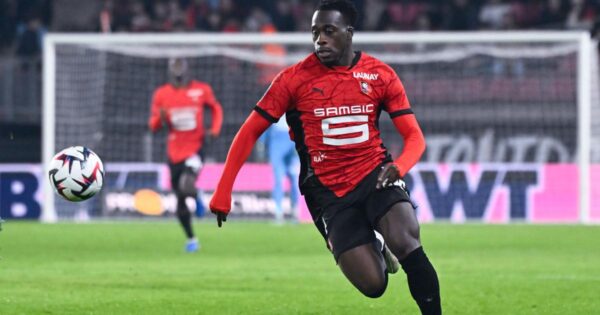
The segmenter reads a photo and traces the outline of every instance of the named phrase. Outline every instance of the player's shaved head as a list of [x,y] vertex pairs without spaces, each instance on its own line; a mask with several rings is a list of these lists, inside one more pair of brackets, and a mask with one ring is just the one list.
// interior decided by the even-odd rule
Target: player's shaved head
[[316,55],[322,63],[328,66],[345,65],[350,65],[352,61],[354,54],[352,50],[352,39],[354,30],[353,26],[356,22],[357,18],[357,12],[355,7],[350,1],[344,0],[339,0],[335,1],[322,1],[313,15],[311,28]]
[[171,83],[177,87],[187,85],[188,81],[188,64],[185,58],[171,58],[169,61],[169,75]]

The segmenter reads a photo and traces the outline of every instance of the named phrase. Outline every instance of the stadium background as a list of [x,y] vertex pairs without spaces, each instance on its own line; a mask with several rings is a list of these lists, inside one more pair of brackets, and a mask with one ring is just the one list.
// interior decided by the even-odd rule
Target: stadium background
[[[459,211],[453,211],[454,201],[462,201],[467,219],[482,219],[494,211],[481,209],[496,202],[496,191],[485,190],[503,180],[513,191],[509,205],[492,222],[530,219],[533,211],[526,196],[545,177],[568,175],[566,181],[576,180],[576,170],[570,166],[577,162],[576,51],[552,55],[552,48],[532,45],[523,49],[549,50],[549,57],[500,59],[482,53],[450,63],[442,59],[428,64],[390,63],[401,76],[428,140],[428,148],[421,161],[431,164],[463,165],[445,175],[443,171],[425,166],[423,171],[413,172],[431,197],[425,199],[432,209],[424,218],[449,219]],[[70,1],[5,1],[1,1],[0,65],[5,75],[0,77],[0,163],[12,163],[2,168],[3,172],[14,171],[13,163],[31,163],[20,168],[25,174],[4,174],[5,192],[0,198],[3,218],[39,217],[43,206],[39,195],[42,122],[42,38],[47,32],[108,33],[237,33],[308,32],[314,1]],[[121,172],[132,168],[130,164],[115,165],[108,168],[105,194],[84,205],[58,201],[64,217],[71,218],[82,209],[93,216],[100,216],[131,202],[132,196],[110,194],[127,189],[129,194],[147,186],[168,191],[167,174],[162,164],[165,160],[165,133],[153,137],[145,127],[152,89],[166,81],[166,58],[146,58],[145,52],[129,52],[118,47],[103,53],[88,47],[83,54],[78,48],[58,47],[57,97],[63,109],[56,117],[58,129],[55,148],[84,144],[94,149],[108,163],[152,163],[154,167],[141,166],[141,171]],[[596,35],[599,4],[593,1],[369,1],[355,1],[361,13],[358,30],[386,33],[392,31],[587,30]],[[211,84],[224,107],[225,118],[221,137],[205,146],[205,160],[210,163],[222,163],[235,132],[280,67],[216,56],[190,57],[192,75]],[[578,221],[576,189],[556,185],[544,194],[566,193],[572,199],[557,216],[550,207],[539,221],[562,222]],[[271,182],[268,178],[251,196],[240,196],[252,210],[268,217],[273,210],[267,192]],[[429,47],[416,45],[356,46],[372,53],[404,53],[417,59],[425,56]],[[380,126],[389,151],[396,156],[401,151],[401,142],[391,123],[384,118]],[[254,174],[268,173],[266,155],[259,144],[249,161],[257,163],[246,178],[252,180]],[[283,47],[289,59],[309,52],[310,46],[282,46],[258,47],[258,53],[276,53]],[[214,187],[218,168],[208,167],[198,185],[209,191]],[[480,170],[465,169],[467,163],[502,163],[503,167]],[[36,187],[27,186],[24,193],[14,189],[13,185],[38,182]],[[450,179],[452,186],[440,194],[440,183]],[[592,162],[600,162],[600,148],[592,151]],[[480,181],[477,191],[469,192],[470,181]],[[553,172],[539,169],[539,165],[555,167]],[[104,69],[94,64],[101,55]],[[525,173],[511,174],[514,169],[527,169]],[[164,197],[165,203],[172,207],[172,198]],[[161,47],[156,50],[178,49],[174,47]],[[76,121],[83,126],[70,128]],[[122,212],[132,212],[129,205]],[[102,78],[95,82],[101,70]]]
[[[22,1],[1,0],[0,5],[0,65],[3,75],[0,79],[0,120],[2,124],[0,148],[0,162],[40,162],[41,104],[41,67],[42,37],[47,32],[258,32],[271,28],[281,32],[308,32],[310,20],[315,1],[284,1],[184,0],[160,1],[156,0],[122,1],[30,0]],[[367,11],[365,8],[367,1],[356,0],[356,5],[361,13],[357,29],[362,31],[443,31],[510,30],[589,30],[595,36],[600,12],[600,5],[595,1],[532,0],[528,1],[467,0],[444,1],[369,1]],[[425,97],[418,93],[426,94],[427,80],[413,83],[406,80],[405,84],[415,84],[411,90],[411,98]],[[254,99],[264,92],[264,82],[256,81],[257,86],[245,86]],[[457,69],[445,69],[446,73],[438,75],[442,79],[451,76]],[[226,120],[227,127],[238,125],[242,117],[235,120]],[[226,151],[213,152],[215,159],[222,160]],[[165,77],[155,77],[156,85],[163,81]],[[144,112],[140,110],[139,121],[145,120]],[[163,156],[161,151],[152,160],[157,160]],[[576,144],[567,142],[571,152]],[[435,103],[444,103],[446,99],[437,99]],[[238,108],[253,104],[235,104]],[[473,96],[471,101],[475,102],[481,96]],[[147,104],[134,104],[144,109]],[[566,91],[564,96],[574,92]],[[492,99],[496,95],[486,95]],[[435,95],[447,95],[442,92]]]
[[[107,32],[119,34],[201,32],[307,32],[315,1],[189,0],[154,1],[0,0],[0,215],[6,222],[0,222],[0,314],[321,314],[418,314],[401,273],[392,277],[386,294],[378,300],[362,298],[340,273],[311,224],[275,226],[260,220],[241,220],[240,214],[218,230],[212,216],[194,222],[203,247],[199,255],[185,255],[180,247],[183,237],[174,219],[147,220],[139,213],[127,212],[113,215],[102,208],[108,204],[102,195],[85,204],[86,216],[79,217],[76,204],[58,203],[67,218],[54,225],[19,219],[38,219],[43,205],[40,188],[45,179],[42,164],[42,38],[49,32],[97,34]],[[575,52],[571,50],[544,58],[498,63],[486,55],[449,65],[435,63],[430,67],[394,65],[402,77],[430,146],[408,183],[430,181],[429,191],[437,202],[439,224],[422,224],[422,239],[440,277],[445,314],[596,314],[600,308],[597,292],[600,276],[600,253],[597,249],[600,228],[581,224],[577,209],[576,170]],[[81,143],[94,148],[110,165],[105,194],[126,177],[130,190],[166,182],[164,134],[152,139],[144,132],[151,90],[166,79],[166,59],[150,61],[113,52],[108,54],[107,87],[92,91],[92,104],[111,109],[92,134],[75,131],[63,134],[56,147]],[[596,37],[600,16],[600,2],[582,0],[540,0],[518,1],[488,0],[410,1],[356,0],[356,5],[362,13],[358,30],[386,33],[390,31],[586,30]],[[258,76],[242,78],[225,72],[211,72],[231,65],[227,60],[192,58],[191,65],[198,78],[213,83],[226,112],[222,137],[207,146],[206,157],[210,166],[202,175],[214,181],[233,135],[267,84]],[[269,181],[262,180],[270,173],[264,152],[256,148],[240,190],[254,192],[245,196],[247,218],[269,218]],[[487,213],[481,203],[490,201],[490,184],[500,180],[522,198],[542,177],[551,189],[536,200],[546,210],[539,218],[520,201],[507,213]],[[63,81],[62,98],[87,88],[83,79],[94,75],[93,68],[81,67],[76,48],[61,47],[62,68],[77,74],[75,80]],[[384,121],[381,126],[390,150],[396,154],[402,147],[392,127]],[[479,149],[477,154],[456,154],[448,141]],[[523,143],[531,151],[499,151],[503,142]],[[600,163],[600,143],[592,147],[592,163]],[[594,112],[591,123],[600,132],[600,112]],[[64,110],[75,111],[82,102],[74,99]],[[486,112],[479,109],[502,104],[502,110]],[[462,200],[463,211],[452,211],[455,200]],[[232,86],[242,89],[240,96],[227,93]],[[200,183],[208,192],[214,184],[203,179]],[[462,84],[474,87],[467,92],[454,89]],[[519,224],[524,221],[554,223],[550,225]],[[472,224],[444,224],[449,220],[463,223],[466,217]],[[88,220],[88,224],[72,224],[72,219]],[[600,220],[600,204],[592,207]],[[130,199],[115,197],[113,205]],[[245,65],[250,74],[258,67]],[[310,46],[297,49],[304,54]],[[132,85],[123,90],[123,81]]]

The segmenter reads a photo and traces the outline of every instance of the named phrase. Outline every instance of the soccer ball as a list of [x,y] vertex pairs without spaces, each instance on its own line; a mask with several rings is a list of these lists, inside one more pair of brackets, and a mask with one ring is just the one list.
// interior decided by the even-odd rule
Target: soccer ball
[[81,201],[89,199],[101,190],[103,184],[104,174],[103,164],[98,155],[88,148],[80,146],[72,146],[61,151],[52,158],[49,169],[49,178],[51,185],[58,194],[68,201]]

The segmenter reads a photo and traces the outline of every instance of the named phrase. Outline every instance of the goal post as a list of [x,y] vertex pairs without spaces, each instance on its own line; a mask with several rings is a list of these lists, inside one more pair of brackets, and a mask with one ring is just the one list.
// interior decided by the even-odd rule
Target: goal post
[[55,139],[55,117],[56,97],[55,93],[56,81],[56,53],[55,48],[56,42],[53,34],[49,34],[44,37],[43,48],[43,75],[42,80],[43,84],[42,111],[42,169],[44,173],[42,177],[43,179],[42,186],[43,200],[41,216],[41,222],[52,223],[57,221],[57,215],[55,207],[55,196],[48,176],[52,157],[56,154]]
[[[590,174],[592,127],[591,123],[592,107],[592,70],[595,69],[598,76],[598,63],[596,50],[593,48],[590,34],[586,32],[579,35],[579,41],[578,62],[577,66],[578,70],[577,87],[578,133],[578,156],[579,178],[579,195],[581,222],[586,223],[590,223],[591,187],[591,174]],[[600,83],[596,78],[596,84]],[[596,98],[596,102],[600,101]],[[596,115],[600,114],[598,111]]]
[[[576,200],[564,203],[576,207],[576,220],[565,214],[567,220],[585,223],[600,222],[600,213],[591,210],[600,207],[599,189],[592,187],[592,178],[598,170],[592,166],[600,163],[600,127],[592,117],[600,117],[597,56],[589,33],[576,31],[509,31],[505,32],[463,32],[356,33],[353,40],[355,47],[382,60],[394,68],[402,79],[428,142],[428,151],[412,177],[415,198],[422,198],[420,220],[469,219],[482,208],[481,218],[493,222],[527,221],[536,222],[560,222],[561,218],[527,207],[565,187],[534,196],[546,180],[575,169],[572,185],[575,189]],[[110,163],[164,163],[164,137],[149,141],[144,125],[152,89],[166,78],[165,63],[172,56],[190,57],[193,74],[212,84],[226,111],[223,137],[212,146],[211,159],[222,164],[231,139],[266,87],[270,72],[299,61],[312,50],[310,35],[305,33],[263,34],[248,33],[234,34],[197,33],[155,34],[64,34],[50,33],[44,37],[43,102],[43,164],[45,173],[53,155],[65,145],[94,145],[110,171]],[[42,222],[51,222],[72,216],[72,210],[62,213],[63,209],[76,206],[59,202],[46,179],[43,184]],[[384,138],[397,140],[392,125],[383,121],[381,131]],[[536,182],[527,188],[528,173],[511,174],[522,169],[536,170]],[[266,45],[282,46],[284,54],[265,54]],[[508,214],[497,214],[502,203],[507,203]],[[401,147],[394,144],[388,147],[392,153],[398,153]],[[436,208],[438,203],[451,203],[447,209]],[[484,183],[484,177],[492,173],[495,177]],[[460,185],[466,186],[467,192],[460,192]],[[488,200],[477,205],[477,198]],[[488,184],[495,187],[486,192]]]

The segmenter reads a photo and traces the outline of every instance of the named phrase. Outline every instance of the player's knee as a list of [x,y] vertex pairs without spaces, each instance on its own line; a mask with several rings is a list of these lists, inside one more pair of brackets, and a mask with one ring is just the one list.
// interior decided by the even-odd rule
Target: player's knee
[[382,296],[386,290],[387,286],[387,279],[380,279],[382,280],[374,281],[366,285],[359,289],[360,292],[367,297],[372,298],[377,298]]
[[361,277],[361,281],[353,282],[358,290],[364,295],[370,298],[377,298],[383,295],[386,290],[388,282],[388,275],[384,272],[379,272],[376,274],[366,274]]
[[405,257],[417,248],[421,246],[419,239],[416,234],[408,232],[401,232],[386,239],[386,243],[391,250],[398,259],[402,259]]
[[195,197],[197,194],[197,190],[195,186],[196,178],[197,178],[197,174],[190,171],[185,171],[180,177],[178,184],[175,190],[177,197]]
[[364,292],[362,292],[366,297],[373,298],[377,298],[381,297],[384,293],[386,289],[386,287],[378,287],[380,288],[375,288],[375,289]]

